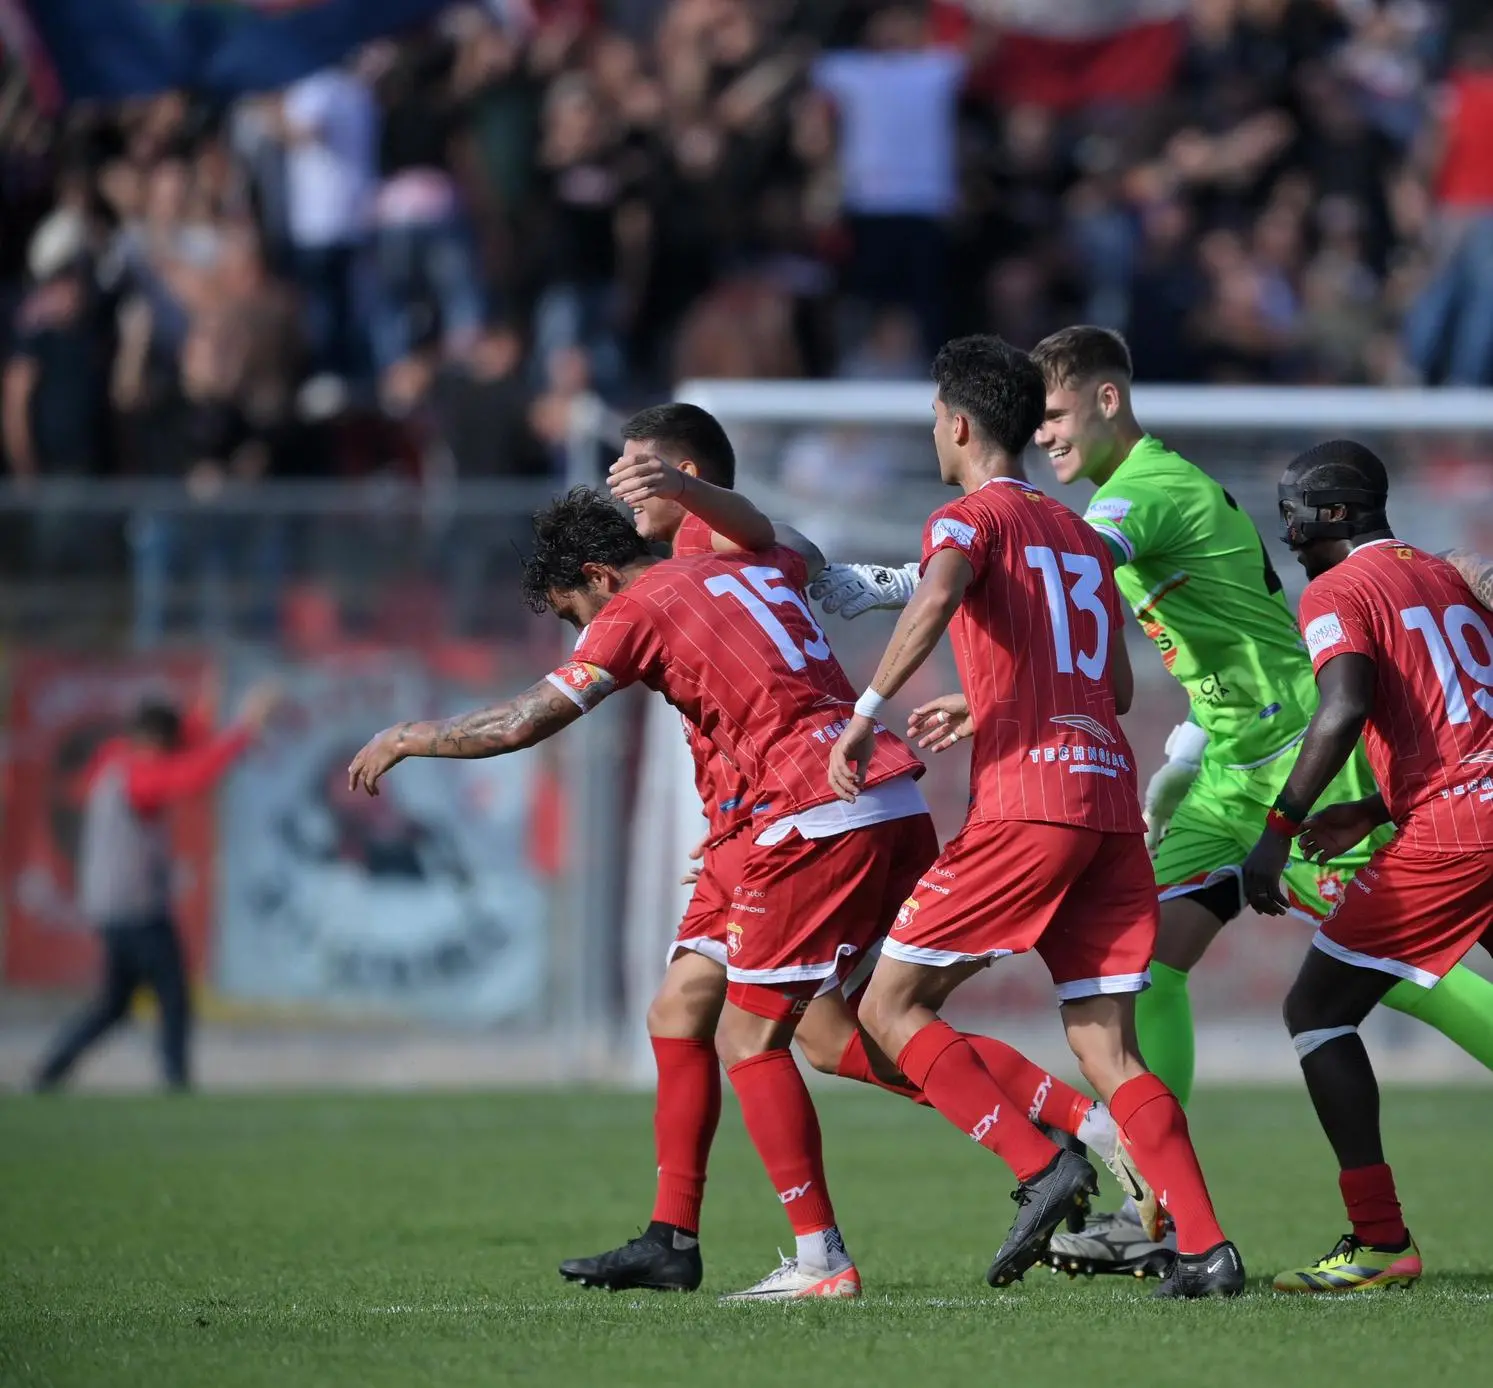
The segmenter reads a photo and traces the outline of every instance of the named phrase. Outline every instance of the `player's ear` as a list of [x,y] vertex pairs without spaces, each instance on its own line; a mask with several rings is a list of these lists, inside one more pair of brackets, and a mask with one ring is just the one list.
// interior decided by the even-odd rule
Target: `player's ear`
[[585,562],[581,567],[581,571],[587,580],[589,588],[602,593],[613,594],[621,590],[623,583],[621,572],[610,565],[593,562]]
[[964,447],[968,445],[972,432],[971,420],[964,413],[954,412],[951,418],[951,436],[953,441],[957,446]]
[[1108,420],[1115,418],[1119,411],[1121,403],[1120,391],[1114,382],[1108,380],[1104,380],[1099,383],[1097,394],[1097,403],[1104,418]]
[[677,465],[679,470],[692,477],[698,478],[700,474],[698,466],[693,460],[685,459]]

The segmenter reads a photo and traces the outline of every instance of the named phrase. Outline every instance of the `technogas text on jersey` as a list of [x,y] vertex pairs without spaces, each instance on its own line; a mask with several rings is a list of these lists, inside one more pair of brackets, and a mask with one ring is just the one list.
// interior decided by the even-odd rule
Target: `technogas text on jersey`
[[1070,772],[1094,773],[1115,776],[1122,772],[1128,773],[1133,769],[1126,756],[1103,747],[1090,744],[1073,745],[1064,743],[1037,748],[1028,748],[1025,753],[1033,763],[1067,764]]

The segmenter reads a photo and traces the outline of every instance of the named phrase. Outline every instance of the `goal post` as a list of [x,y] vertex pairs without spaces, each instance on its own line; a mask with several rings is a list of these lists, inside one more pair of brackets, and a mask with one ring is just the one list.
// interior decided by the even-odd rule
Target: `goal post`
[[[1493,390],[1141,386],[1134,390],[1135,409],[1142,426],[1220,480],[1255,522],[1294,603],[1304,578],[1277,536],[1276,481],[1295,453],[1331,436],[1358,437],[1383,456],[1391,476],[1391,518],[1404,536],[1429,550],[1465,546],[1493,553]],[[949,494],[940,486],[930,441],[932,382],[688,381],[678,387],[675,398],[705,407],[720,420],[737,449],[738,483],[765,511],[807,533],[833,561],[905,562],[917,557],[922,522]],[[702,829],[687,746],[672,711],[662,706],[646,721],[641,773],[660,800],[642,803],[634,821],[625,929],[626,1003],[634,1079],[648,1084],[653,1070],[641,1019],[690,889],[672,885]],[[1245,916],[1226,929],[1193,978],[1200,1078],[1295,1078],[1298,1066],[1279,1019],[1280,1002],[1307,943],[1301,925]],[[1033,960],[1007,961],[960,990],[958,1014],[1055,1059],[1064,1053],[1045,974]],[[1125,724],[1144,777],[1161,762],[1167,731],[1186,714],[1186,699],[1136,628],[1130,624],[1138,699]],[[1375,1019],[1387,1076],[1455,1078],[1484,1073],[1429,1030],[1388,1013]],[[826,616],[824,626],[854,685],[870,677],[895,616],[875,612],[852,623]],[[957,830],[967,801],[967,750],[931,759],[924,785],[943,838]],[[904,708],[954,687],[953,663],[945,645],[898,701]],[[1041,453],[1028,452],[1031,480],[1081,510],[1091,487],[1060,487]]]

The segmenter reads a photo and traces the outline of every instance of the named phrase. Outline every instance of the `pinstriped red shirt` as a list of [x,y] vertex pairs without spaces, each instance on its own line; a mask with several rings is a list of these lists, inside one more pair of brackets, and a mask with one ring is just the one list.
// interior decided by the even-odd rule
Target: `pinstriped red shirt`
[[1122,639],[1123,608],[1106,544],[1080,516],[1021,481],[998,479],[934,512],[924,530],[923,565],[945,547],[960,550],[975,572],[951,627],[956,663],[974,718],[971,821],[1022,820],[1066,824],[1114,833],[1143,832],[1133,754],[1120,726],[1108,667],[1109,641]]
[[[640,682],[663,693],[750,786],[750,810],[760,823],[834,800],[828,781],[830,749],[852,715],[856,696],[801,591],[807,576],[803,559],[792,550],[778,548],[760,553],[675,558],[655,564],[618,595],[586,629],[575,650],[576,659],[603,670],[619,686]],[[923,765],[896,736],[882,728],[867,786],[909,773],[922,774]]]
[[1376,689],[1364,739],[1375,777],[1403,843],[1437,853],[1464,853],[1493,848],[1493,615],[1481,606],[1459,574],[1443,560],[1394,538],[1357,546],[1343,562],[1309,582],[1301,601],[1298,618],[1316,671],[1345,652],[1366,655],[1376,663]]
[[[694,762],[696,787],[709,822],[708,837],[711,842],[724,838],[751,817],[751,786],[739,770],[686,718],[682,720]],[[715,554],[712,528],[699,517],[687,513],[674,537],[672,551],[675,558],[708,556]]]

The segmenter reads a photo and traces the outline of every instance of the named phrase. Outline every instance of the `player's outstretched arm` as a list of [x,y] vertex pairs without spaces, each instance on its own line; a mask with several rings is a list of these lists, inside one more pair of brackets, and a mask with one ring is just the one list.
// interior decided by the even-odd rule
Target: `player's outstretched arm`
[[673,501],[705,522],[725,544],[715,546],[723,549],[766,550],[779,543],[773,522],[743,494],[710,483],[653,455],[641,454],[617,459],[608,472],[608,485],[615,499],[634,509],[653,497]]
[[809,594],[830,616],[838,612],[845,619],[852,619],[868,611],[904,608],[911,599],[919,581],[921,564],[914,562],[900,567],[866,564],[826,564],[809,589]]
[[444,720],[400,723],[379,733],[356,755],[349,767],[349,789],[363,788],[371,795],[377,795],[379,779],[402,760],[411,756],[471,759],[497,756],[538,744],[580,717],[587,709],[547,678],[509,701]]
[[1479,603],[1486,608],[1493,609],[1493,562],[1472,551],[1461,549],[1453,549],[1442,553],[1440,557],[1446,560],[1468,584]]
[[836,742],[831,754],[830,785],[841,800],[853,801],[863,786],[873,750],[877,715],[881,704],[895,695],[931,654],[958,609],[975,571],[967,558],[958,549],[939,549],[929,560],[921,583],[899,618],[870,686],[855,706],[855,715]]
[[1283,915],[1289,906],[1280,890],[1280,877],[1288,859],[1292,840],[1306,821],[1310,811],[1353,752],[1372,708],[1377,672],[1373,659],[1352,651],[1329,659],[1318,671],[1319,704],[1305,734],[1295,765],[1267,820],[1265,830],[1244,863],[1244,893],[1251,905],[1266,915]]

